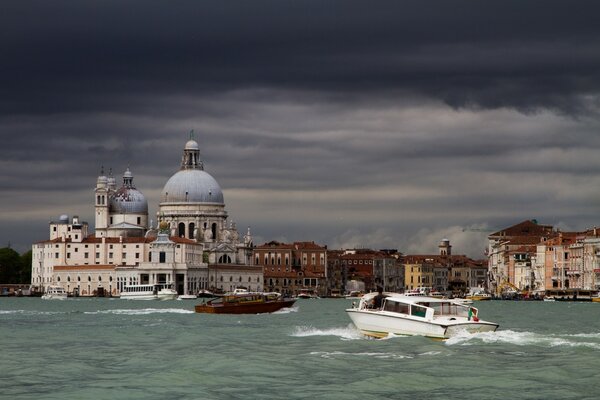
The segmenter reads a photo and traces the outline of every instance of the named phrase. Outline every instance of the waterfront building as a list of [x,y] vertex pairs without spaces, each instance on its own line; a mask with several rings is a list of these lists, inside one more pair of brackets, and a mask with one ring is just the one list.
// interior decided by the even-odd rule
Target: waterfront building
[[405,255],[402,260],[405,271],[405,290],[411,290],[421,287],[427,287],[434,291],[458,294],[467,293],[472,287],[487,288],[487,266],[484,260],[476,260],[464,255],[453,255],[449,239],[443,239],[438,246],[439,254],[421,255]]
[[[489,290],[493,293],[499,295],[506,289],[514,289],[523,290],[529,285],[529,290],[537,290],[537,282],[541,281],[538,275],[531,279],[531,272],[527,270],[541,262],[539,256],[543,253],[535,246],[554,236],[553,226],[539,224],[534,220],[527,220],[491,234],[488,238],[487,254],[488,258],[488,280]],[[517,268],[518,283],[515,277],[515,268]],[[532,261],[533,257],[538,257],[536,261]]]
[[57,222],[51,222],[49,239],[32,245],[32,286],[40,292],[50,285],[59,285],[69,292],[85,296],[104,295],[118,295],[125,285],[138,284],[172,284],[179,294],[196,293],[199,289],[232,290],[242,284],[252,290],[262,290],[262,268],[252,264],[252,239],[250,228],[241,239],[234,222],[229,222],[222,191],[216,180],[205,171],[197,142],[191,139],[185,144],[180,169],[165,184],[157,215],[158,227],[152,227],[148,217],[148,204],[146,198],[134,185],[132,172],[128,168],[123,175],[123,184],[118,190],[111,172],[107,177],[102,170],[94,191],[95,232],[91,234],[87,223],[75,216],[71,221],[67,215],[62,215]]
[[320,296],[328,296],[327,287],[327,247],[319,245],[313,242],[303,242],[283,243],[272,241],[253,248],[253,254],[254,264],[263,267],[264,284],[265,290],[280,292],[286,295],[296,295],[301,291],[312,292]]
[[347,249],[349,250],[329,250],[328,255],[328,282],[330,291],[345,294],[355,289],[357,284],[350,285],[349,282],[361,282],[361,287],[367,291],[376,291],[378,286],[389,292],[396,292],[403,291],[404,285],[404,269],[399,262],[400,254],[395,250]]
[[524,293],[528,292],[543,294],[550,290],[600,290],[600,242],[599,233],[596,228],[581,232],[561,232],[547,225],[539,225],[534,221],[525,221],[490,235],[488,249],[488,264],[490,285],[499,296],[503,291],[508,290]]

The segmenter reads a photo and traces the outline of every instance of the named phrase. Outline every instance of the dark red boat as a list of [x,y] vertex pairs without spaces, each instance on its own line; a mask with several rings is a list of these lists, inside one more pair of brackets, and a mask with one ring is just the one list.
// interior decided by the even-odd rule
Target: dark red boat
[[246,314],[269,313],[279,310],[283,308],[290,307],[294,304],[295,299],[283,298],[281,294],[277,293],[268,293],[240,291],[236,290],[234,293],[230,293],[218,298],[213,299],[195,306],[195,311],[199,313],[239,314]]

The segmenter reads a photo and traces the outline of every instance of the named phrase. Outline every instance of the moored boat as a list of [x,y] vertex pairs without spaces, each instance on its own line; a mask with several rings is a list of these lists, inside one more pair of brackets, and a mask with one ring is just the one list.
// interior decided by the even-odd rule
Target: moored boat
[[45,300],[52,300],[57,299],[62,300],[67,298],[68,296],[67,292],[60,286],[48,286],[45,291],[41,298]]
[[170,284],[143,284],[139,285],[128,285],[124,286],[124,290],[120,293],[120,298],[130,300],[173,300],[177,298],[178,294],[172,287]]
[[177,298],[177,300],[192,300],[197,299],[197,296],[192,294],[189,294],[185,295],[179,295]]
[[195,311],[199,313],[232,314],[246,314],[269,313],[288,307],[292,306],[296,300],[285,298],[279,293],[273,292],[252,292],[236,290],[234,293],[228,293],[221,297],[215,298],[195,306]]
[[197,293],[197,297],[200,298],[212,298],[216,297],[214,293],[210,291],[205,289],[202,289]]
[[373,308],[372,304],[377,294],[371,293],[364,296],[357,306],[346,310],[354,325],[365,335],[379,338],[388,336],[390,334],[423,336],[441,339],[446,339],[464,333],[493,332],[498,328],[498,324],[478,319],[478,309],[452,300],[423,296],[408,296],[396,293],[384,293],[381,308]]
[[470,294],[466,296],[466,299],[477,301],[491,300],[492,298],[492,296],[488,293],[473,293],[475,294]]

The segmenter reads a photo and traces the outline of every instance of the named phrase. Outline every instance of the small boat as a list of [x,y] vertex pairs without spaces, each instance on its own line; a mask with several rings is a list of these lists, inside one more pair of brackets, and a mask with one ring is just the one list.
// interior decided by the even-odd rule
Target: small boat
[[408,296],[396,293],[384,293],[381,308],[374,309],[372,305],[378,293],[370,293],[363,296],[358,305],[345,310],[356,327],[365,335],[380,338],[385,337],[391,334],[400,335],[423,336],[440,339],[447,339],[462,333],[494,332],[499,325],[495,323],[479,319],[477,308],[459,303],[449,299],[443,299],[426,296]]
[[215,298],[195,306],[195,311],[199,313],[232,314],[246,314],[269,313],[279,310],[283,308],[290,307],[294,304],[295,299],[284,298],[280,293],[272,292],[250,292],[236,288],[234,292],[225,294],[221,297]]
[[481,292],[476,292],[478,293],[473,293],[466,296],[466,299],[477,301],[491,300],[493,298],[492,297],[489,293]]
[[197,298],[212,298],[217,297],[212,292],[208,290],[203,289],[199,291],[197,295]]
[[68,296],[67,292],[60,286],[48,286],[45,292],[41,297],[42,299],[49,300],[59,299],[60,300],[66,299]]
[[179,295],[177,298],[177,300],[192,300],[197,299],[197,296],[192,294],[189,294],[185,295]]
[[140,285],[128,285],[124,286],[124,290],[120,293],[120,298],[130,300],[173,300],[177,298],[178,294],[176,290],[174,290],[170,284],[142,284]]
[[[545,297],[544,296],[543,301],[548,302],[554,302],[557,300],[553,297]],[[593,298],[592,301],[594,301]]]

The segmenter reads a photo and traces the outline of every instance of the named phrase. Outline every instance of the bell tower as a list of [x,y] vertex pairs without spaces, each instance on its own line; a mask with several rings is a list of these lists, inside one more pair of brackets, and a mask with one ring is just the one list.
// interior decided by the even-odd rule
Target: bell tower
[[106,237],[109,219],[109,190],[108,179],[104,173],[104,169],[102,166],[100,174],[97,179],[97,182],[95,190],[95,233],[97,237]]

